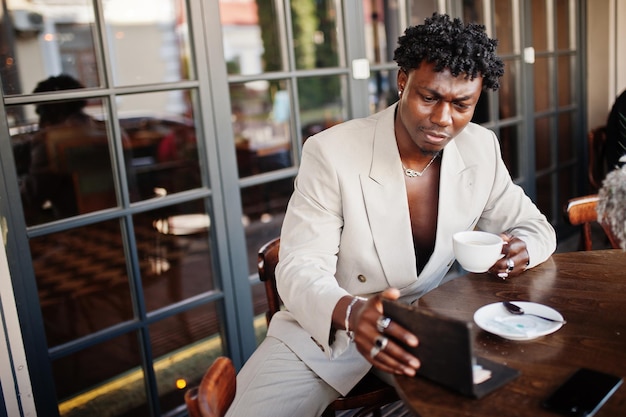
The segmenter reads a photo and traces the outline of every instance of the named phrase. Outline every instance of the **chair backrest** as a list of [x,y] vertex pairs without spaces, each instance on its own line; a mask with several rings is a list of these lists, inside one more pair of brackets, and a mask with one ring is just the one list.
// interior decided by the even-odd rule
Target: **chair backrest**
[[616,249],[620,248],[619,242],[617,238],[606,224],[598,221],[596,209],[599,199],[597,193],[585,196],[570,199],[565,207],[565,219],[572,225],[582,227],[581,234],[581,249],[588,251],[592,249],[592,243],[591,224],[595,222],[600,224],[612,247]]
[[606,126],[600,126],[589,131],[588,136],[588,179],[593,191],[597,191],[601,187],[602,182],[608,171],[607,170],[605,154],[606,140]]
[[280,238],[275,238],[262,246],[258,252],[258,261],[257,263],[259,278],[264,283],[268,305],[268,310],[266,313],[266,319],[268,324],[274,314],[280,310],[281,306],[281,302],[276,285],[275,270],[279,257]]
[[205,373],[198,387],[191,388],[185,394],[185,401],[189,417],[223,417],[226,413],[232,402],[235,396],[236,390],[236,372],[231,360],[227,357],[219,356],[212,364]]

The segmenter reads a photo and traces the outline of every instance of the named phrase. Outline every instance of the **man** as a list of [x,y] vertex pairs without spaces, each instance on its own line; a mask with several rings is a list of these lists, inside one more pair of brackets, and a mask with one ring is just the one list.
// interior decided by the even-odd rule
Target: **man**
[[521,189],[513,183],[502,160],[498,141],[494,133],[470,122],[483,87],[497,90],[504,63],[495,54],[496,41],[487,37],[482,26],[452,21],[448,16],[435,14],[422,25],[407,29],[394,55],[400,69],[397,79],[400,102],[371,117],[347,122],[310,137],[304,146],[301,166],[283,225],[276,283],[287,310],[274,315],[267,337],[238,374],[237,395],[230,416],[318,416],[338,395],[347,393],[373,366],[383,377],[398,374],[414,375],[421,363],[403,348],[403,344],[417,346],[417,337],[383,316],[381,296],[409,303],[441,284],[454,260],[451,237],[455,232],[477,228],[504,235],[504,256],[489,271],[508,279],[547,259],[557,246],[554,230]]

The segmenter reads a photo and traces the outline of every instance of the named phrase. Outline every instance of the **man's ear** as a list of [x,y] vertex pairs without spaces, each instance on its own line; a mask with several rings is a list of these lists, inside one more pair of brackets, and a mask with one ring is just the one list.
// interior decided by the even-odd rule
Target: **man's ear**
[[401,92],[403,91],[406,85],[408,77],[407,72],[403,69],[399,69],[397,77],[397,81],[398,91]]

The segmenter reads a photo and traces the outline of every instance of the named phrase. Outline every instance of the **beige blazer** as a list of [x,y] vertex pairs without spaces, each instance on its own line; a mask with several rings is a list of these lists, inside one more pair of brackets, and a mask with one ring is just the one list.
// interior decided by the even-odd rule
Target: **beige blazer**
[[342,394],[347,393],[369,369],[370,365],[358,352],[344,331],[337,331],[333,343],[329,344],[332,311],[340,298],[347,294],[367,296],[378,293],[389,287],[400,288],[403,302],[411,302],[440,284],[453,263],[452,236],[455,232],[477,228],[496,233],[508,231],[527,243],[531,267],[546,260],[555,251],[556,239],[554,229],[520,188],[513,183],[501,157],[499,143],[494,133],[475,124],[469,124],[444,150],[441,163],[439,213],[434,252],[418,277],[404,178],[394,133],[394,106],[368,118],[353,120],[326,130],[308,139],[304,147],[294,193],[289,203],[281,234],[280,260],[277,270],[277,286],[287,310],[276,315],[267,333],[284,342],[323,379]]

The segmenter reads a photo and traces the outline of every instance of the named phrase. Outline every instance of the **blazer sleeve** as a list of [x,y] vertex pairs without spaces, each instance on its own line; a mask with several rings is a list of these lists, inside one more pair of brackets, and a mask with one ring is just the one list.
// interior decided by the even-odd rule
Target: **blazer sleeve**
[[279,261],[276,272],[277,288],[286,308],[306,332],[310,334],[316,343],[324,347],[324,352],[332,358],[342,353],[348,346],[349,340],[345,331],[338,331],[334,334],[332,347],[329,343],[331,334],[332,313],[338,300],[349,293],[340,287],[335,277],[337,258],[343,225],[342,202],[342,195],[336,171],[325,152],[331,152],[319,143],[316,136],[308,139],[304,147],[299,172],[296,179],[294,192],[289,202],[282,228]]

